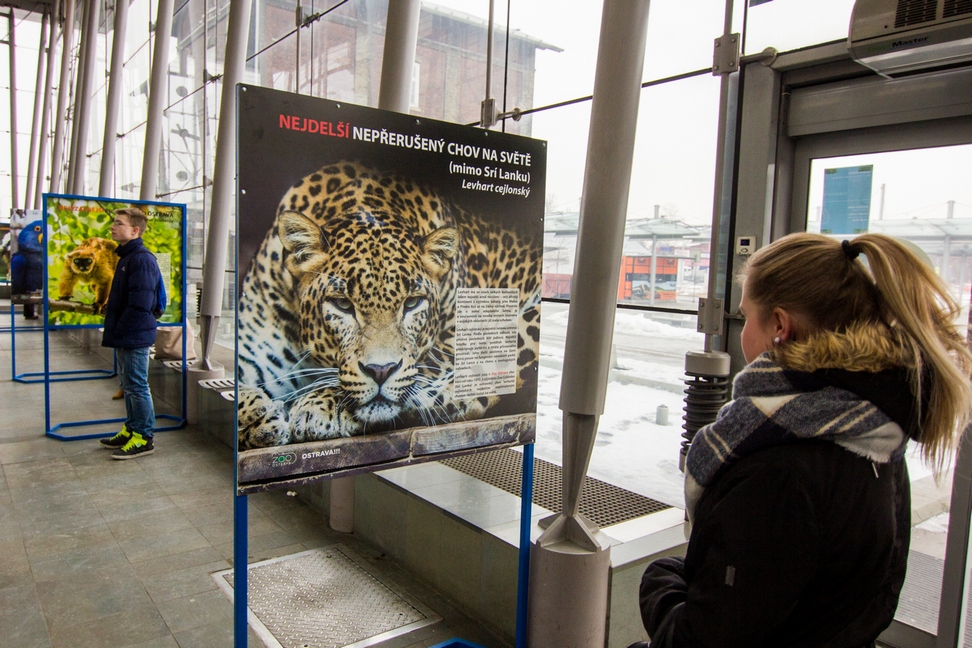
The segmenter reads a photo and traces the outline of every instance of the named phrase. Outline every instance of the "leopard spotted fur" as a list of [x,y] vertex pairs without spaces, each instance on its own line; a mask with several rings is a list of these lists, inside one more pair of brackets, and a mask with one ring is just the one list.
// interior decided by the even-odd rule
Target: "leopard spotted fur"
[[327,166],[303,178],[282,197],[274,222],[245,277],[240,303],[239,340],[239,445],[242,450],[374,433],[479,418],[505,397],[454,398],[452,387],[457,288],[519,288],[517,389],[536,377],[539,335],[541,247],[523,228],[500,227],[450,203],[429,187],[399,175],[375,170],[352,161]]

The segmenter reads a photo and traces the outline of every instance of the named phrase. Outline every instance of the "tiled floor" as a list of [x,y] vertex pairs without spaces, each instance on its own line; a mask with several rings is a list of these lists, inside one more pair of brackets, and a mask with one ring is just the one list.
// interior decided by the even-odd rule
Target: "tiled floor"
[[[209,574],[231,567],[233,550],[233,478],[231,450],[197,427],[157,434],[156,454],[131,461],[112,461],[95,440],[66,442],[44,437],[44,385],[12,382],[10,333],[0,332],[0,645],[21,648],[173,648],[233,647],[232,605]],[[278,490],[249,497],[249,560],[254,562],[337,543],[349,547],[379,573],[441,616],[444,621],[377,645],[384,648],[423,648],[457,637],[491,648],[505,645],[371,547],[351,535],[332,532],[320,514]],[[118,384],[113,379],[58,383],[52,389],[52,422],[121,417],[124,405],[110,399]],[[96,365],[97,358],[61,333],[51,335],[55,371]],[[40,371],[43,366],[43,333],[17,333],[17,372]],[[9,326],[7,302],[0,302],[0,326]],[[248,646],[263,645],[251,630]]]

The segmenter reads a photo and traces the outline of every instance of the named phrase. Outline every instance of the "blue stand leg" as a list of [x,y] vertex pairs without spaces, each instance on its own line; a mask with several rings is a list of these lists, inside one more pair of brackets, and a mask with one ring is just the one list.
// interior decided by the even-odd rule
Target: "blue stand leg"
[[234,499],[234,648],[247,648],[247,569],[248,539],[247,506],[246,496],[237,494]]
[[11,338],[11,380],[15,379],[17,375],[16,366],[16,324],[15,319],[16,315],[15,306],[12,302],[10,308],[11,324],[10,328]]
[[515,642],[516,648],[527,648],[527,615],[530,553],[531,545],[530,533],[532,526],[532,500],[534,461],[534,444],[524,445],[523,454],[523,464],[521,488],[521,517],[519,551],[518,586],[517,601],[516,633]]

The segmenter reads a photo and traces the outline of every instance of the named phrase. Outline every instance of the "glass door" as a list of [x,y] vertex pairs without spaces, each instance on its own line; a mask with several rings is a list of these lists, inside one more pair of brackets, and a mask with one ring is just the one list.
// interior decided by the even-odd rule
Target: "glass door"
[[[963,309],[955,324],[968,331],[972,284],[972,143],[844,155],[838,139],[832,139],[828,147],[803,146],[806,175],[805,205],[800,211],[806,230],[848,239],[863,232],[886,234],[898,238],[920,253],[944,280]],[[892,646],[972,646],[972,632],[965,613],[969,584],[969,486],[972,475],[972,451],[953,458],[945,473],[936,477],[921,460],[916,447],[912,447],[907,457],[912,484],[912,530],[908,572],[893,626],[881,638]]]

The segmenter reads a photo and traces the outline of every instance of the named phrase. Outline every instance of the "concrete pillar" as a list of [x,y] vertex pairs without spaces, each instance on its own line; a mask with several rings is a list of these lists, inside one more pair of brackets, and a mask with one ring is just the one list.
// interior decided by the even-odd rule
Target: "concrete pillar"
[[83,48],[80,65],[82,70],[80,88],[75,99],[75,139],[72,147],[71,170],[69,177],[69,190],[75,194],[81,195],[84,193],[88,131],[88,127],[91,117],[91,96],[94,83],[97,46],[96,42],[100,20],[101,2],[85,2],[85,15],[87,19],[83,27]]
[[51,165],[51,175],[50,192],[59,194],[63,164],[63,152],[65,136],[64,129],[66,122],[67,104],[70,97],[70,72],[74,33],[74,9],[75,3],[71,0],[67,0],[65,6],[65,18],[62,30],[62,57],[60,75],[58,85],[57,113],[55,119],[55,131]]
[[172,28],[174,0],[159,0],[157,12],[152,66],[149,90],[149,101],[140,186],[140,200],[155,200],[158,180],[158,172],[163,121],[163,112],[167,95],[169,47],[170,36]]
[[46,62],[46,67],[42,113],[40,123],[40,136],[39,140],[34,198],[32,208],[41,209],[41,198],[44,191],[45,183],[44,183],[47,159],[47,149],[49,142],[49,132],[51,116],[51,107],[53,92],[53,85],[56,45],[58,37],[58,20],[60,13],[60,0],[56,0],[50,16],[49,27],[48,52]]
[[610,548],[600,535],[596,526],[579,514],[579,501],[596,434],[598,419],[603,412],[610,367],[613,329],[646,42],[649,0],[605,0],[603,5],[574,274],[580,280],[573,282],[560,402],[564,415],[563,481],[563,508],[532,548],[528,640],[530,648],[603,648],[605,641]]
[[129,0],[116,0],[114,17],[112,50],[107,93],[105,122],[99,182],[99,196],[114,196],[114,165],[117,130],[118,114],[123,86],[124,48],[127,29],[127,20]]
[[192,371],[212,371],[222,368],[211,356],[221,312],[229,235],[234,214],[236,175],[236,85],[242,81],[251,8],[251,2],[231,2],[227,31],[227,39],[221,93],[221,100],[214,165],[213,189],[206,249],[200,317],[202,353],[190,372],[190,383],[195,382]]
[[11,6],[8,16],[9,79],[10,83],[9,93],[10,105],[11,162],[11,172],[12,208],[22,208],[19,191],[18,148],[17,132],[18,128],[17,111],[16,51],[15,40],[15,25],[14,10]]
[[45,67],[45,53],[47,49],[47,40],[49,32],[49,14],[45,9],[42,19],[37,65],[36,69],[37,75],[35,86],[33,117],[31,124],[31,132],[24,207],[29,208],[34,204],[33,195],[37,165],[38,146],[40,135],[41,114],[44,98],[44,75],[41,70]]
[[191,415],[197,417],[195,421],[190,417],[190,423],[198,421],[199,380],[223,376],[223,367],[211,358],[221,312],[229,233],[234,215],[236,175],[236,85],[242,81],[251,9],[251,2],[233,2],[230,7],[221,94],[221,100],[214,165],[213,201],[211,206],[204,267],[203,289],[200,312],[202,351],[196,363],[188,369],[187,417]]

